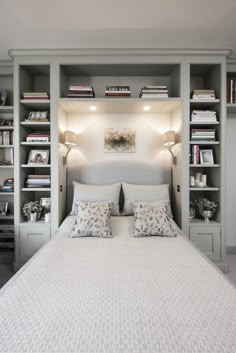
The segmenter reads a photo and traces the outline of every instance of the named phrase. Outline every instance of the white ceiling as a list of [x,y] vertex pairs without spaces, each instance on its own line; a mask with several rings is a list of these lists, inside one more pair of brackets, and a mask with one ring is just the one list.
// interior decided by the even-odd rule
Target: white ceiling
[[228,48],[233,50],[236,57],[236,0],[0,0],[0,59],[8,59],[8,49],[39,48]]

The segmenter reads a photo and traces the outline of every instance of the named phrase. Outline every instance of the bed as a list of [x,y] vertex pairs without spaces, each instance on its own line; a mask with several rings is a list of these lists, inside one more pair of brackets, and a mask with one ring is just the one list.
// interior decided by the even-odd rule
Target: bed
[[75,222],[75,216],[67,216],[53,239],[40,250],[0,291],[0,353],[18,353],[65,353],[69,352],[88,353],[231,353],[236,351],[236,290],[232,283],[187,240],[176,225],[177,237],[148,237],[134,238],[134,216],[111,216],[113,238],[102,238],[92,237],[68,238]]

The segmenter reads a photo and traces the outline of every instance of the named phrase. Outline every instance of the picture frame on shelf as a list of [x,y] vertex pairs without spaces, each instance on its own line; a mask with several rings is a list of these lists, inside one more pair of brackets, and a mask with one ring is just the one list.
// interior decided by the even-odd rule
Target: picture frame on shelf
[[0,126],[3,126],[4,124],[4,120],[2,119],[0,119]]
[[205,150],[200,150],[200,164],[203,165],[213,165],[214,163],[213,151],[212,149],[209,149]]
[[49,160],[49,150],[30,150],[28,160],[28,165],[47,165]]
[[5,106],[7,97],[7,90],[5,89],[0,89],[0,106]]
[[49,121],[48,116],[48,111],[30,111],[28,114],[27,120],[26,118],[25,121],[32,122],[47,122]]
[[13,119],[8,119],[6,120],[3,121],[3,126],[13,126]]
[[0,203],[0,216],[4,216],[7,215],[8,207],[8,202],[3,201],[1,202]]
[[51,208],[51,198],[41,198],[40,201],[40,203],[44,208],[46,212],[49,212]]

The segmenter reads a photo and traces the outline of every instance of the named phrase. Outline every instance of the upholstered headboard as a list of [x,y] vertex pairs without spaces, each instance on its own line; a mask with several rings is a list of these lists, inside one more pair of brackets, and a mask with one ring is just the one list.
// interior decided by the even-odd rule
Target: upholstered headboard
[[79,166],[68,167],[67,172],[67,207],[68,213],[71,209],[73,197],[73,181],[77,181],[81,183],[88,184],[101,185],[110,184],[123,181],[135,184],[162,184],[166,183],[170,184],[171,176],[169,165],[165,166],[161,166],[153,163],[142,162],[127,160],[119,160],[115,161],[106,161],[89,163],[78,165]]

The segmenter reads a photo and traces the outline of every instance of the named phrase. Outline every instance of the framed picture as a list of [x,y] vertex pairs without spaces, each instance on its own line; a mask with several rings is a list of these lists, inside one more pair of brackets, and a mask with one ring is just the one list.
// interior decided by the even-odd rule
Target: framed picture
[[28,159],[28,165],[46,165],[48,164],[49,156],[49,150],[30,150],[29,156]]
[[105,129],[104,138],[104,152],[109,153],[135,153],[136,149],[136,134],[135,129],[129,128],[107,128]]
[[0,126],[3,126],[4,124],[4,120],[0,119]]
[[50,212],[51,204],[51,198],[42,198],[40,200],[40,204],[46,209],[44,210],[48,212],[49,210]]
[[7,214],[8,208],[8,202],[0,202],[0,216],[3,216]]
[[6,102],[7,94],[7,90],[1,90],[0,88],[0,106],[4,106]]
[[7,119],[9,120],[4,120],[3,122],[3,126],[13,126],[13,119]]
[[212,164],[210,165],[214,164],[213,152],[210,148],[209,150],[200,150],[200,164]]
[[43,121],[48,121],[48,111],[31,111],[28,113],[28,117],[27,120],[30,121],[38,122]]

